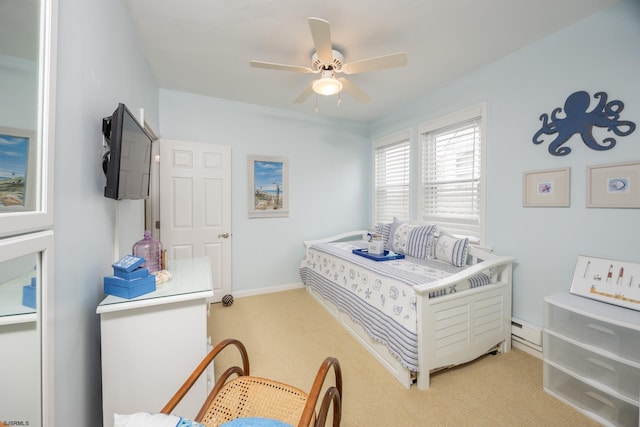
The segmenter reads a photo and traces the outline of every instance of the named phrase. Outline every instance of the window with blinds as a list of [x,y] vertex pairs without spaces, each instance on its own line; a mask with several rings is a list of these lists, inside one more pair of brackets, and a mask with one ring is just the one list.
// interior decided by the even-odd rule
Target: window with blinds
[[482,181],[481,160],[481,117],[474,118],[421,133],[421,163],[420,214],[423,221],[436,223],[455,235],[466,236],[476,243],[481,240],[481,199],[480,194]]
[[407,133],[402,133],[380,141],[374,142],[373,156],[374,180],[374,223],[385,222],[392,222],[394,217],[401,219],[408,219],[410,206],[410,139]]

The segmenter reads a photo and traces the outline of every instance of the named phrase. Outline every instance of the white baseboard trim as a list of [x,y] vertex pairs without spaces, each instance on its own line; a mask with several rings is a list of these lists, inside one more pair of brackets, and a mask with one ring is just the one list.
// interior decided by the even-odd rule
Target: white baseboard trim
[[525,342],[524,340],[522,341],[517,337],[512,335],[512,347],[525,352],[531,355],[540,359],[543,359],[543,352],[541,347],[533,348],[530,344]]
[[267,294],[280,292],[304,288],[303,282],[298,282],[300,283],[295,283],[286,285],[282,285],[243,291],[232,291],[231,293],[234,298],[239,298]]
[[511,331],[513,336],[520,338],[523,342],[532,344],[533,348],[537,348],[542,346],[542,328],[519,319],[512,317],[512,321],[511,323],[512,327]]

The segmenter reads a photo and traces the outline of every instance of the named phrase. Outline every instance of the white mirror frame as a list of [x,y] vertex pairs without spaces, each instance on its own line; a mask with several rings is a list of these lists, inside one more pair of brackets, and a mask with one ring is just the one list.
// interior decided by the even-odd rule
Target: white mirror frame
[[38,199],[35,211],[9,212],[0,212],[0,257],[14,258],[18,253],[34,253],[38,252],[42,254],[42,284],[39,288],[37,320],[40,333],[41,393],[39,397],[41,408],[41,420],[43,426],[54,426],[53,333],[53,294],[52,290],[53,278],[53,201],[53,170],[55,127],[55,108],[57,25],[58,0],[40,0],[40,35],[38,71],[38,115],[37,137],[39,145],[37,157],[37,181],[39,188]]
[[0,213],[0,237],[2,237],[46,229],[53,226],[53,151],[55,130],[54,126],[56,66],[57,18],[57,0],[41,0],[40,11],[40,39],[38,69],[39,88],[38,93],[38,115],[37,138],[38,143],[37,166],[38,174],[37,178],[38,194],[38,202],[34,211],[7,212]]

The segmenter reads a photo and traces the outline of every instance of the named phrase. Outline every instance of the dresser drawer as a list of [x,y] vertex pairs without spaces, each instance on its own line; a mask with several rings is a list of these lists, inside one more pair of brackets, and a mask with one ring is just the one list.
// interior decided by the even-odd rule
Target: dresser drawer
[[563,370],[552,365],[549,361],[545,361],[543,367],[543,375],[544,387],[546,391],[574,406],[581,411],[590,414],[600,422],[606,425],[623,426],[637,426],[639,421],[639,410],[638,406],[609,394],[601,390],[591,386],[568,374]]
[[637,401],[640,396],[640,366],[634,366],[616,359],[615,355],[609,354],[604,355],[585,348],[581,345],[569,342],[545,330],[543,338],[543,345],[545,358],[563,367],[581,377],[592,380],[604,385],[633,400]]
[[545,307],[545,314],[544,323],[546,328],[559,334],[618,355],[623,358],[640,364],[640,333],[636,330],[603,321],[596,318],[589,317],[555,305],[547,303]]

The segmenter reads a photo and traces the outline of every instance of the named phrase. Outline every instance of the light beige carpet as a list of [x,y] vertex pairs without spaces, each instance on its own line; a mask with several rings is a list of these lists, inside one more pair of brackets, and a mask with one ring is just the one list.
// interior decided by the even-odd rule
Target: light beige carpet
[[[544,392],[542,384],[542,361],[519,350],[493,356],[487,355],[469,364],[432,374],[431,387],[428,391],[419,391],[415,386],[407,390],[393,377],[303,289],[236,299],[232,306],[212,305],[209,328],[213,344],[225,338],[239,338],[247,347],[251,364],[251,374],[288,383],[308,391],[319,366],[326,356],[338,357],[342,367],[344,385],[343,396],[343,426],[597,426],[598,424]],[[230,352],[221,354],[216,363],[216,374],[228,366],[229,358],[239,359]]]

